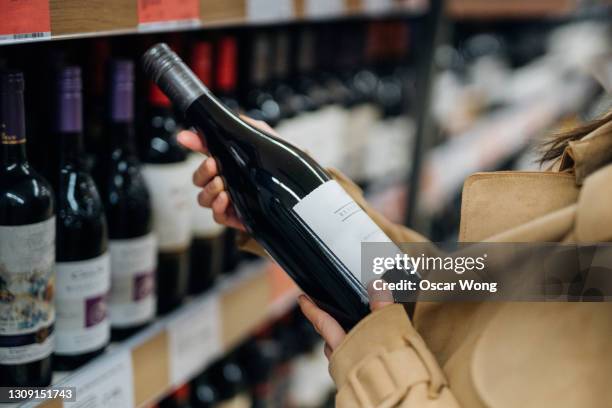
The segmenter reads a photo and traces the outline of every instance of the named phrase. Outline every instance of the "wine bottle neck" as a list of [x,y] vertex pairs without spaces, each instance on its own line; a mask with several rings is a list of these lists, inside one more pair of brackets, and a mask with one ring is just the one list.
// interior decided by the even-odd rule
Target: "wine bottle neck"
[[111,145],[113,150],[119,149],[126,153],[132,154],[136,152],[135,143],[135,136],[134,126],[132,122],[120,122],[118,123],[112,123],[110,130]]
[[60,149],[60,160],[63,165],[74,163],[78,163],[82,158],[83,150],[83,139],[82,135],[83,129],[81,70],[77,67],[65,67],[60,73],[59,80],[57,84],[57,105],[56,130],[59,135]]
[[3,168],[8,168],[20,165],[28,164],[26,149],[25,140],[24,143],[18,144],[8,144],[2,143],[2,154],[1,158],[3,166]]
[[0,127],[0,142],[2,146],[2,163],[7,167],[27,163],[25,129],[24,100],[22,91],[9,91],[0,93]]
[[82,132],[62,132],[60,135],[60,160],[61,166],[70,165],[77,165],[83,158],[84,149]]

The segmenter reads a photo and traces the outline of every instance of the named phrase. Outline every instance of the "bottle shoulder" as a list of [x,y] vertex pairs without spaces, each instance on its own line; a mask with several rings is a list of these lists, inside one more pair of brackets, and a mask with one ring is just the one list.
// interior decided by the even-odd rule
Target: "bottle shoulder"
[[33,223],[46,220],[54,215],[54,196],[52,188],[48,181],[27,164],[9,169],[5,169],[0,176],[0,224],[5,225],[17,225]]
[[171,163],[179,163],[187,160],[187,151],[179,145],[175,135],[158,135],[151,138],[142,156],[144,163],[160,164]]
[[84,218],[98,218],[104,216],[103,206],[100,194],[96,184],[91,174],[81,168],[74,166],[65,166],[61,168],[60,173],[57,195],[57,200],[58,214],[60,218],[64,217],[68,215]]

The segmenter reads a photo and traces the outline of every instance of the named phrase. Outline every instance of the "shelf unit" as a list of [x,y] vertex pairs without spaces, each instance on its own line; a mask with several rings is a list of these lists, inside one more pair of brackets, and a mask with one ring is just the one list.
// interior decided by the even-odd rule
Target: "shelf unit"
[[[266,261],[257,261],[241,267],[234,275],[221,281],[212,291],[192,299],[175,312],[157,321],[147,329],[124,342],[111,345],[107,352],[90,363],[61,379],[54,379],[54,385],[60,387],[76,387],[77,405],[128,407],[146,407],[163,397],[171,390],[189,380],[213,361],[231,350],[262,324],[288,311],[294,306],[299,290],[281,269]],[[19,407],[59,408],[73,404],[53,400],[44,402],[30,401],[23,403]]]
[[[573,0],[430,0],[432,13],[427,12],[427,0],[202,0],[183,1],[181,10],[174,10],[170,0],[151,2],[143,0],[30,0],[29,4],[37,9],[9,10],[0,2],[0,18],[12,23],[0,26],[0,46],[30,42],[102,36],[202,29],[229,26],[321,20],[361,16],[410,15],[427,17],[421,23],[427,27],[418,69],[425,80],[420,81],[417,100],[428,100],[433,71],[431,50],[439,43],[439,29],[449,22],[442,19],[444,14],[450,19],[556,16],[574,11],[577,2]],[[299,291],[279,267],[263,261],[247,266],[230,278],[224,280],[211,292],[193,299],[174,313],[157,321],[149,328],[123,343],[111,345],[106,353],[80,369],[53,383],[58,386],[75,386],[79,405],[95,406],[144,407],[154,403],[238,344],[263,323],[280,315],[294,305]],[[420,157],[429,149],[422,142],[428,137],[427,104],[423,102],[418,135]],[[47,402],[25,402],[22,407],[62,407],[67,404],[55,400]],[[415,186],[423,163],[418,159],[411,172]],[[415,213],[407,217],[414,220]],[[418,201],[415,193],[413,203]]]
[[154,2],[143,0],[93,0],[85,2],[78,0],[32,0],[20,6],[0,3],[0,15],[7,16],[7,23],[0,27],[0,45],[27,42],[114,35],[202,29],[223,26],[320,20],[360,15],[415,14],[425,12],[427,2],[419,0],[401,1],[393,0],[183,0],[178,8],[173,0],[161,0]]
[[578,5],[578,0],[510,0],[448,0],[448,13],[454,18],[459,20],[470,19],[485,19],[489,20],[493,19],[510,18],[529,18],[558,17],[567,15],[575,10]]

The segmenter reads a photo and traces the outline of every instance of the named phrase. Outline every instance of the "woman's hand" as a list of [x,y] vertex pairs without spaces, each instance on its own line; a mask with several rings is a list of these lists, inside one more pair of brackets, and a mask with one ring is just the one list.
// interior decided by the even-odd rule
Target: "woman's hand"
[[[219,174],[217,163],[213,157],[207,157],[193,174],[193,183],[202,189],[198,197],[199,204],[204,207],[211,208],[216,222],[223,225],[245,231],[245,227],[237,216],[223,181]],[[347,334],[335,319],[317,306],[306,295],[302,295],[297,299],[303,313],[326,342],[325,353],[328,359]],[[188,149],[208,155],[209,151],[205,143],[196,133],[189,131],[183,131],[178,134],[178,141]],[[378,291],[374,297],[370,289],[370,299],[378,299],[369,301],[372,312],[393,303],[392,295],[382,296]],[[264,122],[251,119],[242,115],[241,118],[253,126],[276,135],[275,131]]]
[[[201,206],[212,209],[214,218],[217,223],[243,231],[247,230],[237,216],[236,212],[230,201],[230,197],[227,191],[222,178],[220,176],[216,160],[212,157],[207,157],[193,174],[193,183],[197,186],[203,188],[198,197],[198,201]],[[188,149],[208,155],[209,151],[205,143],[196,133],[189,131],[181,131],[177,137],[179,142]],[[254,120],[244,116],[240,117],[253,126],[262,129],[269,133],[276,134],[265,122]]]
[[[308,319],[325,342],[325,356],[329,359],[337,347],[341,344],[345,337],[346,333],[340,324],[330,315],[321,309],[311,300],[305,295],[298,296],[298,303],[306,318]],[[370,300],[370,307],[372,311],[380,309],[393,303],[393,298],[391,293],[378,291],[374,293],[374,289],[371,285],[368,289]]]

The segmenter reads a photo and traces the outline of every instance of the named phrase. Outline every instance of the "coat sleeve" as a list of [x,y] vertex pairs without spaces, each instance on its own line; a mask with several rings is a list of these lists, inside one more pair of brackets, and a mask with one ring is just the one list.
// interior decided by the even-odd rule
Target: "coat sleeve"
[[338,348],[332,354],[330,362],[330,371],[338,390],[336,397],[336,408],[376,408],[391,407],[414,408],[456,408],[461,407],[449,387],[444,374],[436,360],[412,325],[402,305],[396,304],[381,309],[372,313],[351,330]]
[[[330,372],[338,388],[336,403],[337,408],[380,408],[384,407],[455,408],[459,406],[447,384],[445,377],[436,360],[412,325],[402,305],[396,304],[384,308],[371,314],[354,327],[331,357]],[[334,169],[328,169],[331,175],[364,210],[395,244],[414,242],[427,243],[427,238],[403,226],[394,224],[372,208],[366,201],[360,188],[340,172]],[[262,256],[267,256],[266,252],[247,234],[239,234],[238,243],[241,249]],[[432,243],[430,251],[439,252]]]

